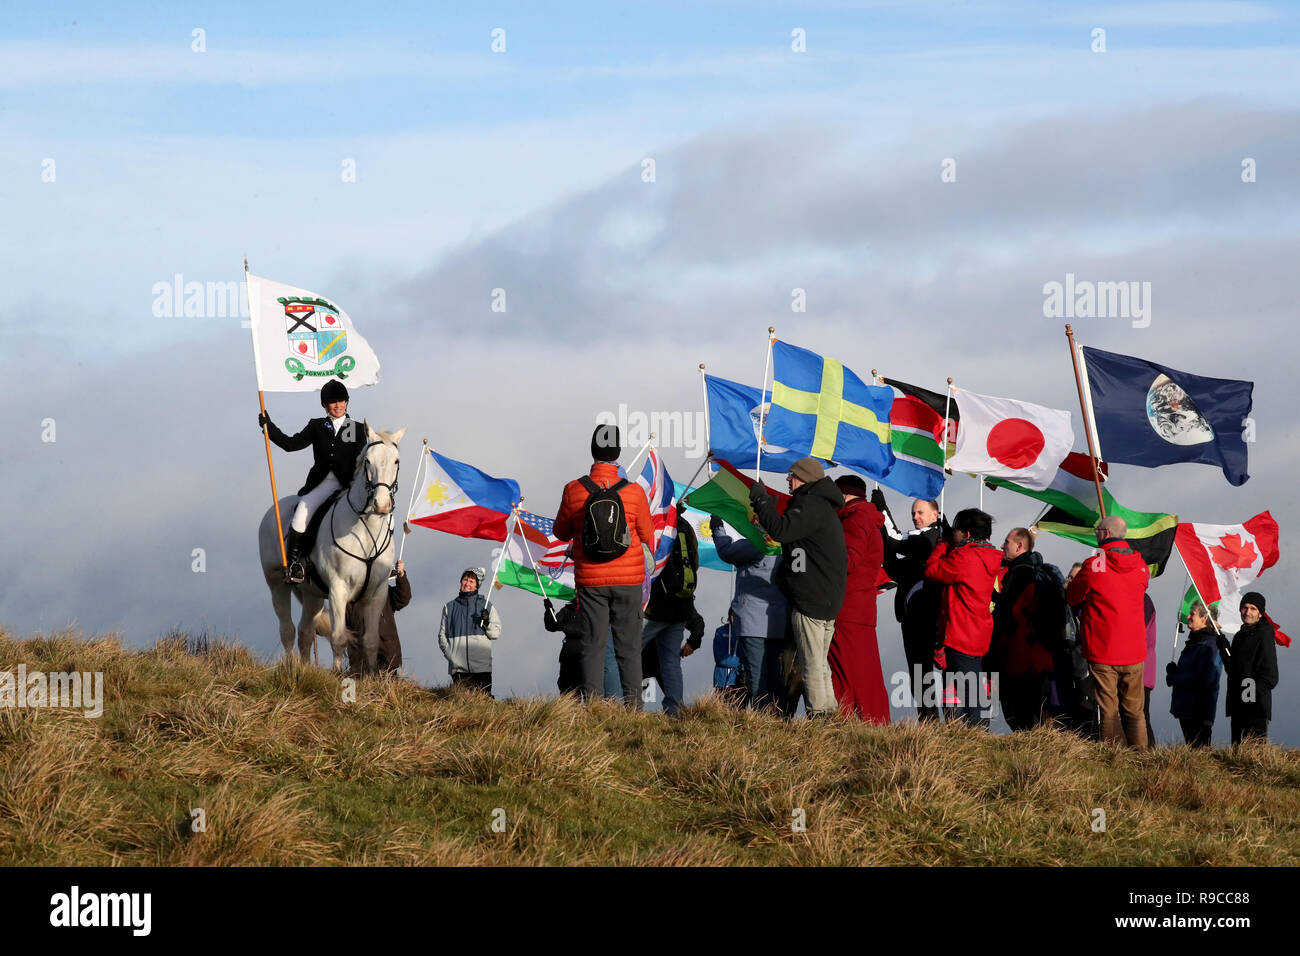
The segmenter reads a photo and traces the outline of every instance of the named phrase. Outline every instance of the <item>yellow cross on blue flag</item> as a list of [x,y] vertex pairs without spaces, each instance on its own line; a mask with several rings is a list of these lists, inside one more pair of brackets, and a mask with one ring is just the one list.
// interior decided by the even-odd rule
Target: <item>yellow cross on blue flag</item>
[[764,424],[764,442],[842,464],[878,480],[887,476],[895,461],[891,445],[890,413],[894,392],[887,386],[868,386],[838,361],[780,341],[773,343],[773,385],[770,410]]

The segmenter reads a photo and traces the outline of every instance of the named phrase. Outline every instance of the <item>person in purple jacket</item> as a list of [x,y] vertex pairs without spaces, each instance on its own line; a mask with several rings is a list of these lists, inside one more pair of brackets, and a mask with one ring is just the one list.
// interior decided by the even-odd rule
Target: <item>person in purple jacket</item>
[[1144,594],[1144,618],[1147,654],[1143,673],[1144,693],[1144,710],[1148,740],[1148,747],[1154,749],[1157,745],[1151,721],[1150,708],[1151,695],[1156,683],[1157,656],[1156,651],[1157,639],[1155,607],[1149,594]]

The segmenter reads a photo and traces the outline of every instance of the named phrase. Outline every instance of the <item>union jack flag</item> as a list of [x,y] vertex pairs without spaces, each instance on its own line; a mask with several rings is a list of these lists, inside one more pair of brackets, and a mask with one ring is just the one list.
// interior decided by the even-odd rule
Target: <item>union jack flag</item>
[[646,462],[636,482],[645,492],[649,503],[655,539],[651,547],[655,557],[655,571],[646,579],[647,591],[651,580],[661,572],[672,550],[676,535],[677,510],[675,484],[669,476],[657,450],[652,447],[648,450]]

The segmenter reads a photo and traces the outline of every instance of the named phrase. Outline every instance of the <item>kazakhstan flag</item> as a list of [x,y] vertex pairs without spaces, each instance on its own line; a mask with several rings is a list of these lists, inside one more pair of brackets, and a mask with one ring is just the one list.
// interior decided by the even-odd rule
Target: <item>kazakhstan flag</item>
[[878,480],[887,476],[894,463],[889,418],[894,392],[887,386],[868,386],[839,362],[779,341],[773,344],[774,382],[771,397],[771,407],[764,424],[764,442],[846,465]]

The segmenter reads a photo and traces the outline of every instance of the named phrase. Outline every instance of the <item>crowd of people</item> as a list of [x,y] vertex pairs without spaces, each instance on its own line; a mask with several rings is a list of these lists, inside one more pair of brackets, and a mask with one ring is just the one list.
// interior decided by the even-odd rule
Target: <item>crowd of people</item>
[[[876,634],[878,597],[890,588],[908,670],[904,683],[920,721],[954,721],[987,729],[998,705],[1013,732],[1047,723],[1142,750],[1154,746],[1149,699],[1157,680],[1155,616],[1146,561],[1127,541],[1123,518],[1107,516],[1096,525],[1097,552],[1064,575],[1036,552],[1034,532],[1014,527],[998,547],[991,542],[993,518],[975,507],[958,511],[949,525],[935,501],[914,500],[909,532],[898,528],[882,494],[851,473],[831,480],[820,461],[807,456],[791,465],[784,509],[759,479],[749,489],[753,520],[781,550],[770,554],[714,516],[709,525],[718,556],[736,569],[727,623],[715,635],[715,685],[735,704],[794,717],[801,698],[808,719],[843,717],[886,724],[892,712]],[[694,604],[699,545],[689,522],[679,521],[674,549],[656,577],[650,507],[643,489],[620,474],[621,440],[616,425],[600,425],[592,435],[590,469],[565,485],[552,533],[571,545],[577,596],[558,610],[545,600],[545,627],[563,634],[558,688],[588,700],[609,697],[641,710],[645,677],[658,681],[664,713],[675,717],[684,705],[682,661],[701,647],[705,625]],[[1278,676],[1273,624],[1265,615],[1265,597],[1252,591],[1241,598],[1242,627],[1230,641],[1217,628],[1217,608],[1196,602],[1187,617],[1188,637],[1178,660],[1165,667],[1172,708],[1189,746],[1208,746],[1222,688],[1234,745],[1247,737],[1266,738]],[[346,389],[332,381],[321,391],[328,418],[312,420],[300,434],[287,438],[262,415],[272,440],[287,450],[312,446],[317,458],[291,520],[289,575],[301,581],[300,543],[311,512],[326,499],[321,489],[345,486],[360,446],[348,425]],[[492,643],[503,629],[496,608],[481,592],[485,569],[467,568],[441,614],[438,638],[452,680],[492,693]],[[402,659],[393,614],[412,599],[404,565],[399,560],[380,622],[380,668],[396,671]],[[358,632],[360,616],[349,607],[348,626]],[[642,588],[653,575],[647,603]],[[359,643],[348,658],[361,661]]]

